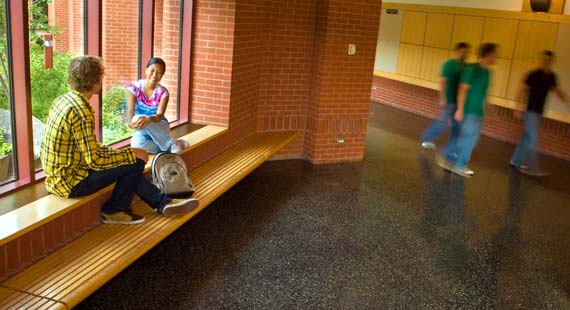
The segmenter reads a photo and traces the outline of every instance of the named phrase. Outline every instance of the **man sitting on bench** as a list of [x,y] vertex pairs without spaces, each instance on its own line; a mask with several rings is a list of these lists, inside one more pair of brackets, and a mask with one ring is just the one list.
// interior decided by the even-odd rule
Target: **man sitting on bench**
[[89,103],[90,98],[101,91],[104,68],[99,57],[83,56],[72,59],[69,66],[69,83],[72,90],[54,100],[50,109],[41,148],[41,160],[46,176],[45,184],[49,192],[66,198],[84,196],[94,193],[115,182],[116,184],[111,196],[102,206],[102,222],[110,224],[136,224],[144,221],[144,217],[133,213],[130,207],[131,199],[135,193],[147,204],[165,216],[185,214],[195,209],[198,205],[198,199],[172,199],[163,193],[143,176],[143,171],[149,156],[145,150],[133,148],[127,148],[115,150],[96,141],[95,124],[94,112]]

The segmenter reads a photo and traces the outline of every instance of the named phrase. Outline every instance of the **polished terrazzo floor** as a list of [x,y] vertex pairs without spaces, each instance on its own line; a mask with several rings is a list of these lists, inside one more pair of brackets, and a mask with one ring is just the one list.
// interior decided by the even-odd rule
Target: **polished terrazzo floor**
[[313,166],[298,160],[266,163],[184,226],[82,303],[77,309],[570,309],[570,163],[552,158],[543,158],[544,166],[552,172],[551,176],[537,181],[509,169],[507,163],[514,146],[483,138],[475,152],[471,166],[477,173],[473,179],[465,180],[444,172],[433,163],[433,155],[420,152],[417,137],[427,123],[426,119],[376,104],[372,104],[365,159],[362,163]]

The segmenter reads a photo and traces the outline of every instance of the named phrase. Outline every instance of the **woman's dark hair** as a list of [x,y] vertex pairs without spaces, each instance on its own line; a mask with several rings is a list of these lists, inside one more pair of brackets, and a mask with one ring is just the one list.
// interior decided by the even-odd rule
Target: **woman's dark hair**
[[158,64],[162,66],[163,68],[163,73],[164,73],[166,69],[166,65],[163,59],[162,59],[158,57],[152,57],[147,63],[146,68],[147,68],[154,64]]

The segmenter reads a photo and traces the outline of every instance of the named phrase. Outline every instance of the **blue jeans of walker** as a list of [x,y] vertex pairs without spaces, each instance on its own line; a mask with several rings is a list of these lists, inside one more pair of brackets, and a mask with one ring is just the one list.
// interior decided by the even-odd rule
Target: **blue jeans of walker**
[[164,119],[159,122],[155,123],[156,122],[149,123],[144,129],[138,130],[134,130],[133,135],[131,139],[131,146],[137,148],[141,148],[146,150],[150,153],[157,153],[163,151],[168,151],[172,144],[176,141],[170,135],[170,129],[168,121]]
[[482,125],[482,117],[477,115],[465,115],[461,123],[461,133],[459,138],[457,142],[458,157],[454,165],[459,168],[466,168],[470,160],[472,152],[477,143],[479,138]]
[[442,110],[440,115],[438,119],[431,123],[429,127],[422,133],[421,140],[423,142],[434,142],[442,133],[445,130],[451,125],[451,131],[448,143],[446,148],[445,155],[448,157],[454,157],[456,152],[457,142],[458,138],[460,134],[460,124],[454,119],[454,115],[458,107],[454,104],[447,104],[445,108]]
[[538,113],[534,112],[526,112],[524,116],[524,133],[519,142],[512,156],[511,161],[514,165],[519,166],[526,163],[529,169],[535,171],[540,169],[537,147],[538,147],[538,133],[542,116]]
[[110,198],[103,204],[102,209],[104,213],[111,214],[126,211],[130,209],[130,203],[134,194],[136,194],[146,203],[153,208],[158,209],[172,200],[146,179],[143,174],[145,163],[138,158],[135,164],[121,166],[116,168],[100,171],[89,170],[89,175],[74,187],[71,192],[70,197],[78,197],[92,194],[109,185],[115,182],[117,182]]

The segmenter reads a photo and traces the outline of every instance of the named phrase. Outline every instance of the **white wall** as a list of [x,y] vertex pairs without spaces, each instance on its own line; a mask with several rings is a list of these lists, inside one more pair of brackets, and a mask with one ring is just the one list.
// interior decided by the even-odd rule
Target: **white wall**
[[[440,6],[465,7],[471,8],[490,9],[500,10],[515,11],[521,11],[522,7],[523,0],[383,0],[382,3],[395,3],[418,4]],[[566,8],[567,14],[570,14],[570,9],[567,3]]]
[[382,10],[380,21],[380,26],[375,65],[375,70],[379,70],[396,73],[400,41],[400,35],[402,23],[402,13],[396,14],[387,14],[386,10]]

